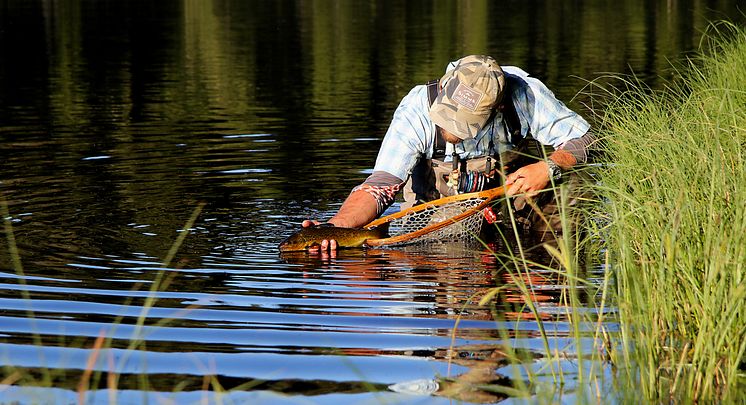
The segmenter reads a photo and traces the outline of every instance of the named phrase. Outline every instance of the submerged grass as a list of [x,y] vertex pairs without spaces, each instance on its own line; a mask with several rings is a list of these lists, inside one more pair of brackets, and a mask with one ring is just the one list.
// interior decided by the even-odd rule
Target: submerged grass
[[608,109],[603,127],[607,164],[599,174],[601,182],[599,190],[605,201],[601,209],[608,213],[610,224],[605,236],[617,283],[617,303],[622,324],[623,353],[628,381],[637,381],[645,397],[653,401],[732,402],[745,393],[739,383],[744,377],[743,365],[746,341],[746,81],[746,31],[729,25],[718,25],[713,28],[715,34],[728,33],[728,42],[707,37],[706,50],[681,71],[682,79],[658,94],[636,86]]
[[[117,371],[128,360],[135,350],[142,348],[146,342],[142,333],[149,311],[156,305],[157,293],[167,288],[173,275],[169,267],[204,207],[205,203],[199,203],[173,243],[153,281],[147,297],[141,308],[141,312],[136,321],[133,334],[118,366],[116,366],[110,352],[108,359],[108,372],[96,367],[102,351],[113,347],[113,340],[111,336],[107,338],[106,331],[101,330],[92,347],[84,369],[77,385],[78,403],[86,403],[86,393],[93,387],[97,387],[105,374],[109,403],[114,404],[118,402],[117,394],[120,375]],[[3,218],[5,235],[12,266],[18,277],[21,295],[24,301],[28,303],[27,316],[34,323],[35,315],[31,306],[32,300],[25,284],[25,276],[20,255],[16,243],[7,201],[0,195],[0,214]],[[41,380],[36,379],[30,371],[6,365],[3,371],[6,376],[0,382],[0,395],[6,386],[17,384],[47,387],[54,387],[57,379],[65,377],[63,372],[45,367],[40,368]],[[209,384],[218,395],[223,392],[214,375],[204,374],[204,384]],[[44,347],[40,331],[34,326],[33,341],[35,346]],[[138,375],[140,389],[147,390],[149,385],[146,373]],[[173,319],[163,319],[153,324],[152,327],[161,327],[169,323]],[[112,324],[113,329],[122,323],[122,317],[118,317]],[[195,306],[189,306],[184,311],[190,311]],[[240,387],[256,384],[252,381]]]
[[[482,306],[503,301],[502,290],[509,289],[520,291],[524,314],[529,318],[517,317],[512,328],[499,328],[504,342],[507,358],[511,360],[513,391],[510,396],[531,398],[534,403],[556,403],[570,400],[574,403],[605,403],[612,383],[609,379],[609,361],[611,348],[608,325],[615,321],[614,314],[607,314],[611,298],[608,293],[612,274],[606,271],[601,278],[592,280],[588,272],[590,267],[608,267],[608,262],[600,263],[595,256],[599,251],[599,230],[592,221],[578,233],[579,222],[588,216],[588,200],[584,200],[591,190],[584,186],[576,187],[571,197],[568,186],[563,185],[557,188],[558,214],[562,229],[555,237],[545,233],[543,248],[549,253],[551,261],[539,263],[529,259],[528,250],[534,249],[522,244],[512,207],[508,207],[510,226],[504,228],[510,235],[499,232],[506,246],[516,244],[514,249],[493,253],[510,283],[488,290],[478,302]],[[519,323],[528,319],[535,322],[544,352],[539,362],[527,361],[525,356],[519,356],[511,344],[516,337],[509,332],[523,329]],[[556,306],[563,313],[554,313],[565,321],[557,321],[550,315],[548,320],[540,302],[535,301],[541,294],[534,282],[537,272],[552,276],[553,284],[566,286]],[[500,324],[504,324],[506,314],[496,310],[494,314]],[[568,331],[556,331],[557,322],[567,324]],[[550,218],[543,219],[548,227]],[[568,340],[556,338],[566,336]]]

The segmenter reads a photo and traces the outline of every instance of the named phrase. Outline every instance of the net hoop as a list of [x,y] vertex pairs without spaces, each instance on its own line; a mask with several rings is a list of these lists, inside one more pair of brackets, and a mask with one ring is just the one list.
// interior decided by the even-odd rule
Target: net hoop
[[[369,229],[386,224],[399,225],[401,232],[393,232],[388,238],[368,239],[365,245],[373,247],[378,246],[416,243],[420,241],[433,241],[448,237],[458,236],[460,237],[477,235],[481,229],[482,221],[482,216],[477,214],[490,205],[494,199],[504,195],[507,190],[506,185],[484,191],[451,196],[424,203],[378,219],[371,222],[362,228]],[[436,218],[436,213],[451,214],[448,218],[440,219]],[[458,209],[459,213],[448,212]],[[408,221],[416,224],[409,226]]]

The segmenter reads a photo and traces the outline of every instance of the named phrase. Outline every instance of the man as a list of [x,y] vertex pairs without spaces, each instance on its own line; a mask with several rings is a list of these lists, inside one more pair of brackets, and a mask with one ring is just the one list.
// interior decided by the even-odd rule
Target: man
[[[476,173],[471,179],[490,179],[491,160],[514,149],[525,139],[532,138],[544,145],[553,147],[554,151],[548,157],[523,166],[507,174],[503,181],[510,187],[507,194],[533,196],[550,185],[552,180],[559,180],[561,172],[587,160],[587,148],[593,140],[588,123],[558,100],[546,86],[517,67],[500,67],[493,58],[483,55],[471,55],[450,63],[436,87],[417,85],[400,102],[381,146],[373,172],[362,184],[354,188],[339,210],[328,222],[339,227],[361,227],[379,216],[394,200],[397,193],[403,188],[406,206],[461,192],[475,191],[463,181],[466,177],[458,174]],[[433,160],[440,139],[445,141],[445,156],[452,156],[450,164]],[[336,240],[321,243],[321,251],[336,250]],[[472,165],[466,170],[452,161],[464,161]],[[301,226],[313,226],[317,221],[305,220]],[[432,96],[437,89],[437,98]]]

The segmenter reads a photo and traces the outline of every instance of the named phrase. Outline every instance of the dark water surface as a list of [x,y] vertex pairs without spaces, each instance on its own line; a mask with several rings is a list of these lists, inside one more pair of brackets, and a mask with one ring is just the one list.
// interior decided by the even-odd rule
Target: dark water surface
[[[499,350],[508,338],[527,353],[526,365],[553,380],[542,368],[543,344],[536,324],[502,265],[480,246],[442,246],[431,249],[347,251],[334,258],[279,254],[275,246],[306,218],[328,219],[345,197],[371,170],[379,144],[398,100],[414,85],[440,76],[447,62],[468,53],[489,53],[502,63],[518,65],[545,81],[561,99],[590,119],[591,99],[580,91],[603,72],[635,73],[655,88],[670,72],[668,63],[695,49],[709,20],[741,17],[737,1],[254,1],[209,0],[157,1],[0,1],[0,197],[9,206],[0,254],[0,401],[65,403],[78,401],[77,386],[86,369],[95,369],[88,403],[197,402],[308,403],[450,403],[450,398],[394,393],[388,385],[481,372],[497,384],[516,377]],[[529,277],[552,344],[565,351],[569,326],[560,297],[568,286],[552,272],[536,268]],[[181,230],[198,207],[202,208],[174,258],[163,267]],[[491,307],[477,307],[474,302],[494,285],[507,287]],[[496,402],[506,398],[496,393],[459,398],[468,402]],[[239,389],[224,397],[212,396],[215,386]],[[550,264],[540,248],[528,254],[538,262]],[[570,358],[563,366],[571,377],[579,360]],[[98,335],[106,338],[101,351],[91,349]],[[158,280],[167,283],[158,292],[148,292]],[[571,381],[563,399],[573,402]],[[603,278],[601,267],[586,277]],[[461,319],[452,342],[451,335],[458,315]],[[449,368],[448,352],[456,359]]]

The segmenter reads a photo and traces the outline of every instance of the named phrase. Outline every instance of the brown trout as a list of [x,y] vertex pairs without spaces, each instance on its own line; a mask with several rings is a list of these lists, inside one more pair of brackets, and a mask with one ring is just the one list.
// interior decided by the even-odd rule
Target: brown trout
[[313,246],[319,246],[323,240],[337,240],[338,249],[345,248],[356,248],[365,247],[365,241],[369,239],[375,239],[387,237],[385,231],[379,228],[375,228],[370,230],[365,229],[345,228],[322,225],[303,228],[286,239],[279,246],[280,252],[304,251]]

